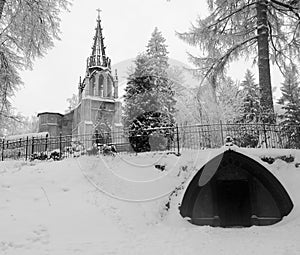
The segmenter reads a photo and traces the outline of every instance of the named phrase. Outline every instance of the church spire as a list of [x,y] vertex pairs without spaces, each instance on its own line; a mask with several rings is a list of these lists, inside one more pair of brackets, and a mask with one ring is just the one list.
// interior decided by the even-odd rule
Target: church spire
[[95,35],[93,39],[94,40],[92,48],[92,53],[90,57],[88,59],[88,68],[96,67],[109,68],[110,70],[110,60],[106,55],[105,51],[106,47],[104,45],[104,38],[102,32],[100,13],[102,11],[99,9],[97,9],[98,13],[97,21],[97,25],[95,29],[96,31]]

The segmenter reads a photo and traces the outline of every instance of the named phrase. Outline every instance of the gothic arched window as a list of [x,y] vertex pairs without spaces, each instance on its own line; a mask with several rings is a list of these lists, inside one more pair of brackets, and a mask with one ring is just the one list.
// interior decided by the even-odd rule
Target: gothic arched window
[[100,97],[103,97],[103,88],[104,78],[102,74],[100,74],[98,78],[98,92]]
[[89,88],[90,86],[89,94],[90,96],[94,96],[95,94],[95,88],[96,90],[95,85],[95,76],[93,75],[90,80],[90,84]]
[[107,97],[112,98],[113,96],[113,82],[111,78],[111,77],[108,76],[107,79]]

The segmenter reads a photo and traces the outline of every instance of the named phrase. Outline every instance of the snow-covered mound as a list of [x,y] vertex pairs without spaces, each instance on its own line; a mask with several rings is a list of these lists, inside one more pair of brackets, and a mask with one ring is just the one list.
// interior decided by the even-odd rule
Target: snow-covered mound
[[[88,156],[66,159],[59,162],[39,162],[5,161],[0,163],[0,254],[60,255],[75,254],[200,254],[300,254],[300,193],[298,188],[300,181],[300,168],[295,167],[300,161],[300,150],[236,149],[258,161],[273,173],[287,190],[294,203],[294,210],[279,223],[268,227],[253,227],[241,229],[229,229],[193,226],[180,216],[178,208],[185,188],[192,177],[201,166],[225,149],[218,150],[184,151],[180,157],[165,153],[145,153],[137,155],[123,155],[100,157]],[[277,158],[272,165],[262,161],[261,157],[270,157]],[[283,161],[280,156],[294,156],[294,161],[290,163]]]

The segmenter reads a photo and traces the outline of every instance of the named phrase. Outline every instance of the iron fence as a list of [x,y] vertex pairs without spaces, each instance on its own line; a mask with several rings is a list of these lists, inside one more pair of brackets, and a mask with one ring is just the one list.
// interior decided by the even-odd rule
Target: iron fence
[[280,125],[259,123],[251,124],[244,123],[235,124],[223,123],[221,122],[216,124],[181,126],[179,130],[180,144],[183,149],[192,149],[215,148],[222,146],[226,137],[228,136],[232,137],[234,144],[240,147],[257,148],[261,147],[266,148],[291,148],[300,149],[300,126],[298,125],[286,127]]
[[284,127],[280,125],[262,124],[224,124],[221,122],[217,124],[203,124],[158,128],[139,130],[139,132],[132,132],[125,130],[118,132],[102,133],[98,136],[94,134],[75,135],[51,137],[47,135],[44,137],[25,137],[14,140],[8,140],[2,139],[0,142],[1,146],[0,153],[1,160],[24,158],[25,160],[32,159],[59,159],[67,157],[76,157],[82,155],[95,155],[102,152],[105,144],[109,146],[113,145],[116,149],[117,153],[136,153],[146,151],[167,151],[178,154],[183,150],[213,148],[221,147],[224,143],[226,137],[231,136],[235,145],[242,147],[246,147],[255,148],[259,147],[272,148],[300,148],[300,126],[294,126]]

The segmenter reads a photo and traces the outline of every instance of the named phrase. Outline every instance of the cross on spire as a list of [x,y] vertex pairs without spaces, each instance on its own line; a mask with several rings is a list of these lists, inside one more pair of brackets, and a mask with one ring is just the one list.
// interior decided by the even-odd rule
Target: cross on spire
[[99,8],[95,10],[98,12],[98,20],[100,20],[100,12],[103,11]]
[[98,8],[96,10],[98,13],[96,31],[92,48],[92,53],[90,57],[89,58],[88,66],[97,66],[108,67],[110,70],[110,60],[106,55],[105,51],[106,47],[104,45],[104,38],[102,32],[100,13],[102,10]]

